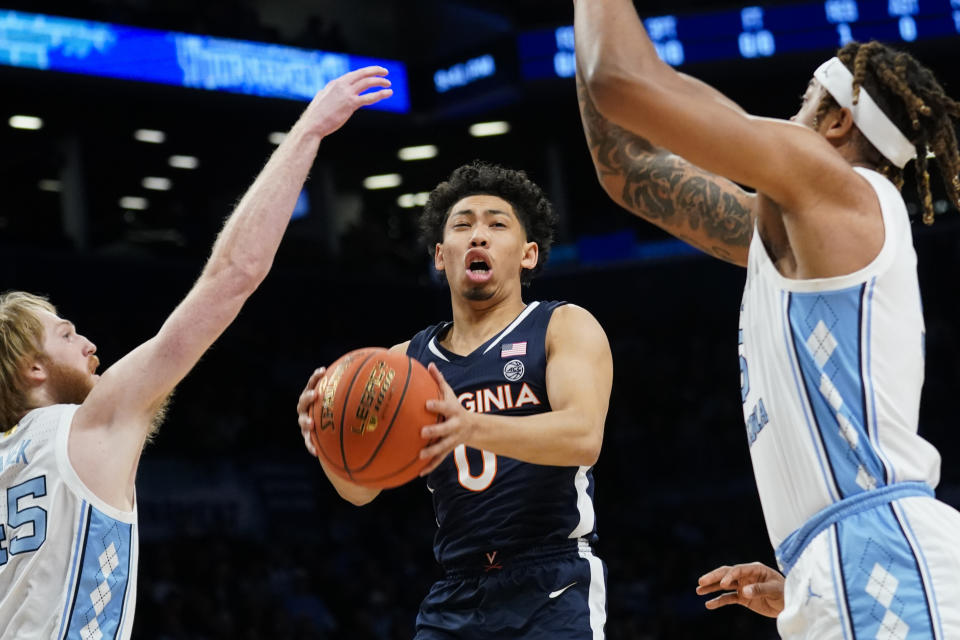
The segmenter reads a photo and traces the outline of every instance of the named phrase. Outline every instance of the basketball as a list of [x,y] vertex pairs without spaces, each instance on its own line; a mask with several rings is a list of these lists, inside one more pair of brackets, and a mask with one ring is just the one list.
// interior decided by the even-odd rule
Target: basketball
[[330,471],[354,483],[372,488],[387,488],[399,486],[416,477],[431,460],[418,458],[420,450],[430,442],[420,436],[421,427],[439,421],[439,416],[425,409],[427,399],[440,399],[442,395],[440,388],[423,365],[406,355],[381,348],[364,348],[344,354],[328,368],[317,384],[315,400],[310,410],[314,425],[312,439],[317,451]]

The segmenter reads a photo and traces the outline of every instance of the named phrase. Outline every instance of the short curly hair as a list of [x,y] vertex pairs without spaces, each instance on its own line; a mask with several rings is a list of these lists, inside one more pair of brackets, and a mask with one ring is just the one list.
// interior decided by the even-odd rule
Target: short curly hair
[[419,219],[420,239],[432,256],[436,244],[442,243],[445,223],[453,206],[462,199],[474,195],[492,195],[503,199],[511,205],[524,228],[528,241],[536,242],[539,250],[537,265],[533,269],[523,270],[520,281],[526,286],[540,272],[548,260],[557,218],[552,205],[541,188],[522,171],[510,169],[498,165],[476,160],[454,170],[447,180],[437,185],[430,194]]

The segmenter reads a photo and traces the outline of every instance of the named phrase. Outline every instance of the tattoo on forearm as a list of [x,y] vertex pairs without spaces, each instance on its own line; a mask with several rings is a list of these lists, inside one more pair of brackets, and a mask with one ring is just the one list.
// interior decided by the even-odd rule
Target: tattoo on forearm
[[599,179],[621,178],[624,182],[621,197],[625,205],[640,216],[669,228],[680,238],[720,258],[730,259],[730,251],[712,243],[709,248],[681,234],[681,229],[700,230],[723,245],[748,246],[752,233],[752,223],[749,206],[736,194],[732,183],[703,171],[685,160],[606,120],[598,111],[578,76],[577,81],[578,98],[588,144],[594,156]]

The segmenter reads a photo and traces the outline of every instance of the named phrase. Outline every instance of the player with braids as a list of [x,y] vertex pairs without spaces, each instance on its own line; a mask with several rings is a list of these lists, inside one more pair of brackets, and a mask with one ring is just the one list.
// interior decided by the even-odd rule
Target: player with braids
[[[954,205],[960,207],[960,162],[954,121],[960,121],[960,104],[947,96],[930,71],[905,52],[898,52],[876,41],[863,44],[852,41],[840,49],[837,56],[848,68],[852,66],[854,78],[853,99],[856,105],[862,87],[870,94],[899,130],[904,131],[918,153],[914,163],[919,193],[923,207],[923,222],[929,225],[933,223],[934,215],[928,168],[928,152],[937,160],[947,194]],[[903,170],[886,159],[869,141],[862,139],[864,150],[879,171],[901,189],[903,184]],[[818,107],[814,122],[818,123],[839,106],[831,94],[825,94]]]
[[748,443],[766,524],[781,573],[759,563],[717,568],[700,578],[697,593],[725,592],[707,602],[708,609],[736,603],[776,619],[782,637],[815,640],[960,638],[960,512],[934,498],[941,455],[917,433],[924,371],[925,333],[910,221],[900,191],[903,168],[914,159],[926,223],[933,221],[927,154],[937,158],[950,199],[960,206],[955,122],[960,111],[927,69],[909,55],[876,43],[850,43],[814,71],[799,110],[789,121],[751,116],[716,90],[662,63],[630,0],[575,0],[578,96],[587,140],[602,186],[622,206],[714,256],[747,268],[738,335],[742,402]]

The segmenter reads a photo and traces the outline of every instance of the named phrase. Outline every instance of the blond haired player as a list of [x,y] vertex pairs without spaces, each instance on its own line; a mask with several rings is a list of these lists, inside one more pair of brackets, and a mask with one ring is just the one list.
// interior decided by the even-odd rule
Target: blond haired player
[[134,480],[143,447],[170,392],[239,313],[241,307],[267,274],[321,140],[341,127],[359,107],[382,100],[392,94],[383,67],[366,67],[337,78],[315,96],[224,225],[201,276],[155,335],[98,376],[96,347],[44,299],[19,291],[0,296],[0,497],[0,636],[20,640],[130,638],[136,598],[138,539]]

